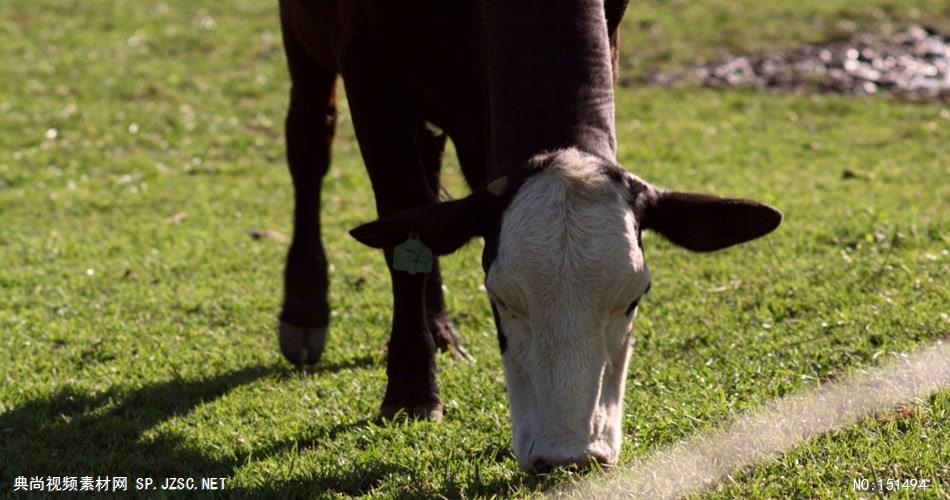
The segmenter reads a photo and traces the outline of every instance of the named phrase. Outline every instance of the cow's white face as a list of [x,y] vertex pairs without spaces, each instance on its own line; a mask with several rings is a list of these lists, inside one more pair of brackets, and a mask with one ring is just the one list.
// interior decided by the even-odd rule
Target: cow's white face
[[572,463],[584,465],[592,459],[608,464],[616,462],[620,446],[625,373],[632,345],[629,334],[637,305],[651,284],[639,242],[639,230],[654,230],[674,244],[698,252],[712,252],[761,237],[779,226],[783,215],[772,207],[754,201],[658,189],[607,161],[570,149],[554,153],[541,153],[520,171],[498,177],[466,198],[410,210],[356,227],[350,234],[369,246],[392,249],[414,232],[437,255],[450,254],[478,234],[486,238],[485,255],[486,281],[498,327],[511,411],[515,451],[521,468],[534,471]]
[[572,149],[559,153],[548,168],[526,180],[503,215],[496,257],[486,275],[486,284],[504,340],[503,362],[512,417],[514,448],[521,468],[531,470],[592,460],[608,464],[616,463],[621,441],[622,406],[627,365],[632,345],[630,331],[638,303],[650,286],[650,275],[644,262],[629,189],[607,176],[600,166],[603,162]]

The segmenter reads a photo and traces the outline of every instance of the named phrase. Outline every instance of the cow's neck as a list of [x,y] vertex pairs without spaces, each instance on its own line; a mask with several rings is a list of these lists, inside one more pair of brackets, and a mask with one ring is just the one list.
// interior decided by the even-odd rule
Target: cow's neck
[[484,23],[489,122],[491,129],[491,169],[493,176],[517,167],[538,153],[571,147],[611,160],[616,156],[613,83],[610,52],[603,0],[585,0],[570,2],[543,0],[488,0],[483,3],[482,19]]

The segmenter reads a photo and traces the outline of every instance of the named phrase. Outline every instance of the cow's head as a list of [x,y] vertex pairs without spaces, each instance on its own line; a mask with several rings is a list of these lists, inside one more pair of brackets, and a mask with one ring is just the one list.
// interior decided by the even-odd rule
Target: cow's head
[[498,330],[512,418],[514,448],[521,468],[536,471],[559,465],[616,462],[621,442],[622,404],[627,366],[632,345],[630,333],[638,305],[650,288],[651,280],[641,246],[640,231],[648,228],[678,245],[701,253],[717,250],[765,235],[780,224],[781,212],[757,202],[659,190],[603,159],[570,149],[538,157],[520,173],[499,178],[464,199],[428,206],[366,224],[352,231],[355,238],[373,247],[392,248],[414,231],[437,254],[450,253],[478,234],[486,239],[483,261],[485,281]]

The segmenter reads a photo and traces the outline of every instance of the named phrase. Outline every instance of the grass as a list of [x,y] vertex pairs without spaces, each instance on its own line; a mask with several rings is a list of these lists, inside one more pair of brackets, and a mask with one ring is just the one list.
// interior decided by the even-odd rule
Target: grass
[[[230,493],[256,497],[368,495],[522,496],[577,479],[566,472],[536,479],[519,473],[512,453],[503,376],[478,262],[479,242],[444,260],[448,302],[477,365],[440,357],[445,422],[378,425],[372,422],[385,385],[383,356],[392,301],[381,256],[348,238],[346,230],[375,216],[371,195],[344,105],[332,171],[325,184],[325,237],[331,265],[333,324],[325,360],[308,371],[290,369],[277,352],[274,335],[285,243],[276,238],[252,239],[252,228],[290,232],[291,194],[281,138],[287,86],[274,5],[255,1],[61,2],[6,2],[0,8],[0,221],[0,495],[10,494],[14,476],[227,476]],[[659,185],[762,199],[782,208],[787,218],[778,232],[761,241],[712,256],[690,255],[653,236],[644,239],[655,285],[635,324],[636,349],[628,379],[623,462],[640,457],[772,399],[861,369],[948,335],[950,212],[950,113],[936,106],[861,98],[633,87],[617,91],[621,164]],[[947,497],[950,491],[950,397],[944,392],[895,412],[819,438],[775,460],[741,471],[708,494],[712,496],[844,496],[855,478],[926,477],[933,483],[924,495]],[[846,22],[874,24],[880,16],[947,23],[950,13],[942,2],[747,2],[706,1],[688,3],[635,2],[625,22],[631,60],[640,66],[681,64],[720,50],[753,49],[834,35],[827,28]],[[450,160],[447,188],[458,197],[466,191]]]

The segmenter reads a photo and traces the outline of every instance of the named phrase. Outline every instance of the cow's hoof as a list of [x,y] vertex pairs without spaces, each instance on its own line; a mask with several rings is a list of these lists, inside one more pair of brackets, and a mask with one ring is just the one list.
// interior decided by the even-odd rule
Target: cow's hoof
[[295,365],[315,364],[321,357],[324,349],[327,332],[327,327],[301,327],[280,321],[278,333],[280,349],[287,360]]
[[397,405],[383,404],[380,408],[380,417],[382,421],[398,420],[403,418],[441,422],[443,418],[443,409],[441,403],[431,403],[433,404],[418,405],[410,407],[406,407]]
[[455,357],[469,361],[474,362],[475,358],[468,353],[466,349],[462,346],[459,333],[454,324],[447,314],[443,312],[433,317],[429,317],[429,328],[436,346],[443,352],[450,351]]

